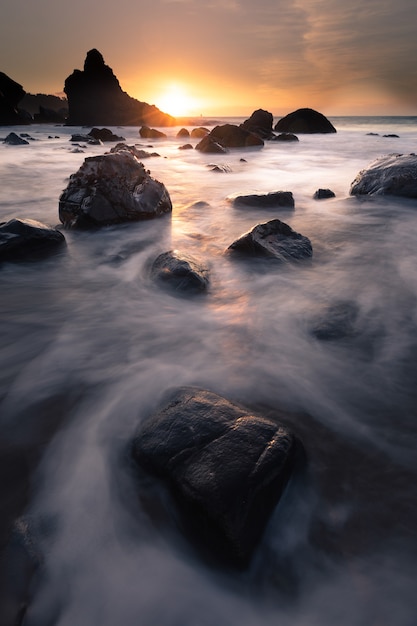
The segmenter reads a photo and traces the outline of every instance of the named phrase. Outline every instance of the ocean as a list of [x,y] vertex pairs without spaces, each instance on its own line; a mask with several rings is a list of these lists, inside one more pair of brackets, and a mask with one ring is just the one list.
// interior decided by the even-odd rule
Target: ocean
[[[417,117],[330,117],[337,134],[299,136],[299,142],[266,142],[262,149],[232,150],[223,156],[178,149],[189,141],[175,137],[179,128],[164,128],[167,138],[152,141],[156,155],[143,161],[152,176],[166,185],[174,207],[171,217],[83,232],[64,231],[68,249],[60,255],[34,264],[4,264],[0,269],[0,342],[1,514],[0,621],[3,626],[291,626],[412,626],[416,625],[417,430],[417,201],[395,197],[350,197],[349,188],[357,173],[380,155],[417,152]],[[129,457],[129,443],[142,422],[156,409],[167,389],[184,385],[203,387],[268,416],[284,421],[303,443],[309,468],[301,484],[291,484],[274,512],[249,569],[241,572],[213,567],[203,562],[174,524],[154,525],[143,508]],[[87,156],[103,154],[110,146],[81,146],[77,152],[69,140],[72,134],[90,130],[77,127],[35,125],[0,128],[2,139],[11,131],[30,134],[29,146],[0,145],[0,222],[18,216],[57,226],[59,195]],[[238,263],[224,252],[233,241],[256,225],[277,217],[312,241],[312,261],[287,265]],[[159,253],[173,248],[200,258],[211,268],[209,293],[197,298],[180,298],[156,286],[149,277],[149,264]],[[230,202],[234,195],[291,190],[296,204],[294,210],[237,208]],[[137,127],[111,129],[146,150],[151,142],[141,139]],[[317,188],[331,188],[336,197],[320,201],[312,198]],[[26,553],[41,564],[32,572]],[[8,530],[16,518],[18,522],[11,540]],[[217,120],[239,123],[244,117]],[[228,166],[216,172],[212,165]]]

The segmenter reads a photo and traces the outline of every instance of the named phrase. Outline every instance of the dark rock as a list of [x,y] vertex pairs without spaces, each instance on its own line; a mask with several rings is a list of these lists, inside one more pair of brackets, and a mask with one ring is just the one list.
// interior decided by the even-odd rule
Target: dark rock
[[335,133],[336,130],[329,120],[322,114],[312,109],[306,108],[301,108],[289,114],[277,122],[274,128],[275,131],[280,132],[288,132],[296,134],[300,134],[304,133],[308,134],[317,133]]
[[177,251],[169,251],[159,255],[152,264],[151,271],[151,277],[165,286],[177,292],[186,293],[193,293],[206,291],[209,285],[209,269],[203,265],[200,261],[186,254],[180,253]]
[[[219,125],[212,129],[208,136],[213,140],[225,148],[237,148],[260,147],[264,146],[264,141],[258,136],[238,126],[231,124],[225,124],[223,125]],[[199,150],[198,146],[195,147]]]
[[6,137],[3,142],[4,143],[10,145],[28,145],[29,141],[19,136],[15,133],[11,131]]
[[399,135],[395,134],[386,134],[382,136],[385,138],[399,138]]
[[367,133],[365,133],[369,136],[379,136],[379,133],[371,132]]
[[110,153],[114,153],[122,151],[128,151],[138,159],[148,158],[152,157],[159,156],[156,152],[151,153],[146,151],[138,148],[134,145],[129,146],[124,143],[118,143],[110,149]]
[[61,251],[66,244],[64,235],[59,231],[37,221],[28,219],[12,219],[7,222],[0,223],[0,262],[7,261],[35,260],[44,258],[50,255]]
[[332,190],[328,189],[320,188],[315,191],[313,198],[318,200],[331,198],[335,197],[335,193]]
[[195,149],[203,153],[218,154],[224,154],[228,152],[226,148],[222,146],[219,142],[215,141],[209,134],[202,138],[200,142],[195,146]]
[[291,261],[309,258],[312,256],[312,246],[310,240],[306,237],[296,232],[288,225],[278,219],[274,219],[266,223],[260,224],[254,227],[252,231],[243,235],[229,246],[228,251],[236,252],[244,256],[255,257],[264,257],[273,258],[280,261]]
[[167,400],[167,404],[141,427],[133,442],[133,458],[143,470],[162,479],[171,488],[181,512],[181,520],[188,538],[192,538],[211,557],[242,566],[247,564],[260,541],[270,516],[280,499],[295,465],[297,444],[295,438],[284,426],[255,414],[211,392],[193,388],[180,388]]
[[280,133],[280,134],[273,137],[272,140],[275,141],[297,142],[299,141],[299,139],[295,134],[287,132],[283,133]]
[[353,336],[356,331],[355,325],[359,312],[357,305],[349,301],[339,301],[328,306],[317,319],[314,323],[311,331],[314,336],[318,339],[326,341],[338,340]]
[[185,128],[181,128],[177,133],[176,137],[177,136],[179,138],[185,137],[189,137],[190,135],[189,130]]
[[86,158],[78,171],[70,176],[69,184],[61,195],[59,202],[59,218],[66,228],[88,228],[158,217],[173,210],[168,192],[163,184],[151,177],[139,160],[129,150],[121,150],[117,152]]
[[186,150],[193,149],[193,146],[190,144],[185,144],[181,146],[180,145],[178,149],[182,150]]
[[264,194],[258,194],[240,195],[233,198],[233,205],[237,207],[269,208],[285,207],[286,208],[294,208],[294,200],[292,192],[286,191],[275,191]]
[[41,106],[39,106],[39,112],[34,114],[34,123],[57,124],[61,124],[65,123],[67,115],[67,110],[65,109],[58,111]]
[[139,135],[143,138],[158,139],[165,138],[168,136],[164,133],[156,129],[150,128],[147,126],[142,126],[139,131]]
[[197,127],[193,129],[192,128],[190,135],[193,138],[202,138],[209,134],[209,130],[207,128],[201,127]]
[[67,95],[69,112],[67,125],[139,126],[145,124],[152,124],[158,126],[175,125],[174,118],[162,112],[156,107],[132,98],[125,92],[121,88],[118,80],[109,66],[105,65],[103,57],[99,51],[92,49],[87,53],[83,71],[75,70],[65,81],[64,91]]
[[404,155],[400,154],[391,154],[379,158],[374,161],[365,169],[358,173],[351,185],[350,195],[393,195],[413,198],[417,198],[417,154]]
[[206,165],[208,169],[209,167],[210,171],[221,173],[229,173],[233,170],[228,165],[224,165],[211,163]]
[[79,142],[83,142],[87,143],[91,145],[100,145],[101,141],[98,139],[96,139],[90,135],[86,134],[85,134],[76,133],[71,135],[70,141],[78,143]]
[[22,86],[0,71],[0,125],[13,125],[30,123],[31,117],[18,109],[18,103],[23,99],[25,92]]
[[94,128],[87,134],[97,140],[104,142],[124,141],[124,137],[115,135],[110,129],[106,128]]
[[273,121],[273,115],[269,112],[262,109],[257,109],[259,110],[254,111],[251,116],[240,125],[244,129],[250,132],[255,134],[264,139],[269,139],[273,137],[272,127]]
[[68,104],[66,98],[62,98],[57,96],[46,94],[32,94],[26,93],[20,103],[20,107],[32,116],[34,121],[38,123],[48,123],[61,124],[65,122],[68,115]]

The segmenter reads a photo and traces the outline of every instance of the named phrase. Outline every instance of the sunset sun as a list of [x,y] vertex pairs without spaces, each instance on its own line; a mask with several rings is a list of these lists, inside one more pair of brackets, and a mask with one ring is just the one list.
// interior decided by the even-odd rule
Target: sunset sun
[[185,87],[181,85],[176,84],[166,87],[165,89],[158,98],[156,104],[160,110],[173,116],[183,116],[197,113],[195,111],[197,103],[195,99],[190,95]]

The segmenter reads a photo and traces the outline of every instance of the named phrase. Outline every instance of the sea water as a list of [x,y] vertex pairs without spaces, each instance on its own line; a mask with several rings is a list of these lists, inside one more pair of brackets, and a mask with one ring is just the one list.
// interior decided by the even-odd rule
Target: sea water
[[[266,142],[262,149],[232,150],[222,156],[178,149],[189,141],[175,137],[179,128],[162,129],[168,138],[151,141],[141,139],[137,128],[112,128],[130,144],[159,154],[143,161],[152,176],[165,184],[173,203],[172,216],[88,232],[64,231],[68,249],[59,256],[34,264],[3,264],[0,271],[0,419],[2,450],[5,457],[2,484],[9,485],[1,513],[7,521],[12,513],[30,526],[30,542],[42,565],[25,584],[25,566],[6,558],[4,603],[16,594],[25,626],[272,626],[410,626],[415,624],[417,385],[417,201],[391,197],[357,199],[348,194],[355,175],[377,157],[391,153],[411,153],[417,150],[417,118],[331,118],[337,134],[299,136],[299,142]],[[129,459],[129,443],[140,424],[155,410],[167,389],[183,385],[200,386],[287,424],[303,442],[308,462],[307,478],[288,487],[247,572],[226,571],[203,563],[172,520],[159,528],[143,509]],[[57,226],[59,194],[86,157],[104,153],[110,145],[73,147],[70,134],[90,129],[36,125],[2,129],[1,134],[27,132],[33,139],[25,146],[0,145],[0,222],[19,216]],[[312,241],[313,260],[292,265],[239,263],[224,252],[233,241],[256,224],[279,218]],[[204,297],[180,298],[156,286],[149,278],[149,265],[160,252],[173,249],[196,256],[211,268],[210,290]],[[236,208],[230,200],[235,194],[292,191],[295,210]],[[319,201],[312,198],[317,188],[331,188],[336,197]],[[13,471],[17,458],[27,472]],[[224,172],[213,171],[213,165],[226,166]]]

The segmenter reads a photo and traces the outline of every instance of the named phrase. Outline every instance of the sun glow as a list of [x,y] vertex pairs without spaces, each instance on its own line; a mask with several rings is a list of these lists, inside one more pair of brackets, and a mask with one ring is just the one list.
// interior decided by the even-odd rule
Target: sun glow
[[166,88],[157,99],[156,106],[162,111],[175,117],[179,116],[194,115],[198,114],[198,101],[189,94],[185,86],[174,84]]

